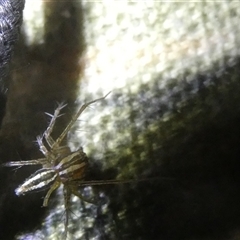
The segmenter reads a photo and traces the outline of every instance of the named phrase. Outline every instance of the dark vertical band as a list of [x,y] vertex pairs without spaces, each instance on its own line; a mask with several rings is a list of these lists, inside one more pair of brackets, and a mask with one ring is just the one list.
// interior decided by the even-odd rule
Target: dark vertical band
[[21,26],[22,20],[22,14],[24,6],[25,0],[0,0],[0,82],[6,74],[7,67],[12,54],[14,44],[17,39],[20,26]]

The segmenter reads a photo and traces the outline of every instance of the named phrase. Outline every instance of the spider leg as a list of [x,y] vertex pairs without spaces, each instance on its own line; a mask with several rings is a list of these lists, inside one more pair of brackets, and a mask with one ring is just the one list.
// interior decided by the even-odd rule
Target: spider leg
[[55,142],[51,136],[50,136],[52,132],[54,126],[57,118],[61,116],[62,115],[59,115],[60,112],[66,105],[67,104],[63,105],[63,103],[61,103],[61,105],[60,103],[54,112],[54,115],[50,114],[45,112],[45,114],[51,117],[51,120],[49,125],[43,134],[43,135],[45,138],[49,146],[52,147]]
[[67,239],[68,227],[69,218],[69,214],[70,202],[71,192],[69,188],[65,188],[64,186],[64,203],[66,215],[65,214],[64,230],[64,239]]
[[48,151],[46,147],[45,147],[43,143],[42,138],[41,136],[37,136],[37,142],[39,146],[39,150],[47,157],[48,155]]
[[44,165],[46,162],[47,164],[47,162],[46,158],[41,158],[39,159],[34,160],[18,161],[13,161],[2,164],[2,166],[10,167],[14,166],[18,166],[33,165]]
[[109,91],[109,93],[105,95],[105,96],[92,101],[88,102],[81,106],[81,107],[77,113],[73,116],[70,122],[64,130],[56,141],[53,145],[53,147],[56,145],[60,145],[61,142],[67,134],[73,125],[77,120],[78,118],[85,109],[90,105],[98,101],[105,99],[110,93]]
[[45,197],[44,196],[43,207],[47,207],[48,206],[48,202],[51,195],[53,191],[57,189],[57,187],[58,189],[61,183],[59,181],[55,181],[51,187],[48,191]]
[[81,194],[79,193],[75,187],[71,187],[71,193],[73,194],[83,201],[88,203],[96,205],[96,202],[85,197]]

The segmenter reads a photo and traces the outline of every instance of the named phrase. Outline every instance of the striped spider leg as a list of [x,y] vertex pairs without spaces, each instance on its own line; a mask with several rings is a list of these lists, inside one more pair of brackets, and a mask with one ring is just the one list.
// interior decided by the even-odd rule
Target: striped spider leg
[[[84,201],[91,202],[83,197],[78,191],[77,185],[70,183],[76,180],[83,180],[88,163],[88,158],[81,147],[77,150],[72,152],[68,146],[61,146],[61,143],[84,110],[90,105],[98,101],[105,99],[109,93],[106,95],[98,99],[85,103],[72,118],[69,123],[57,139],[55,141],[51,136],[56,120],[59,116],[60,111],[66,106],[61,104],[55,109],[54,115],[46,114],[52,117],[49,125],[42,136],[37,136],[37,141],[40,150],[43,154],[44,158],[34,160],[22,161],[14,161],[5,163],[4,166],[12,167],[15,166],[38,165],[43,165],[40,169],[35,172],[18,187],[15,191],[16,195],[23,195],[28,192],[42,189],[48,187],[49,189],[44,198],[43,205],[44,207],[48,206],[48,202],[52,192],[58,188],[63,184],[65,204],[65,208],[67,211],[69,199],[72,193]],[[68,220],[65,221],[65,234],[67,231],[67,224]],[[45,142],[46,146],[42,143]]]

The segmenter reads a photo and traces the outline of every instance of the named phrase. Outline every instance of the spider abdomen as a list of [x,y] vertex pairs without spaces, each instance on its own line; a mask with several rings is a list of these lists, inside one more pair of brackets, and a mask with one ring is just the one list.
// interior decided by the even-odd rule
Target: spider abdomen
[[35,190],[44,188],[48,186],[53,183],[56,179],[58,175],[54,169],[44,168],[37,171],[33,174],[21,185],[15,190],[16,195],[22,195],[26,193],[27,192],[33,191]]

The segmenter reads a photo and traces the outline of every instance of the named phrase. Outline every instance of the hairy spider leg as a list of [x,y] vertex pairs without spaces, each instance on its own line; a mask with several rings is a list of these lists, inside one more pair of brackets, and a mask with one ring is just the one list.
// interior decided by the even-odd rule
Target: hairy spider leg
[[64,198],[65,214],[64,229],[64,238],[62,239],[67,239],[68,230],[69,214],[70,208],[69,210],[70,206],[70,202],[71,194],[70,189],[66,188],[63,189],[64,193]]
[[61,116],[60,114],[59,116],[60,111],[68,104],[63,105],[63,103],[59,104],[57,108],[54,112],[54,115],[48,113],[44,113],[46,114],[51,117],[52,117],[49,125],[43,134],[44,137],[50,148],[52,148],[52,146],[53,146],[55,142],[51,136],[51,134],[57,118]]
[[37,142],[39,146],[39,150],[42,152],[45,157],[48,157],[49,156],[49,152],[46,147],[45,147],[43,143],[42,138],[41,136],[37,136]]
[[73,125],[77,120],[78,118],[85,109],[90,105],[98,101],[105,99],[110,93],[109,91],[109,93],[105,95],[105,96],[95,100],[89,102],[84,104],[85,105],[82,105],[78,112],[73,116],[70,122],[61,134],[53,145],[52,147],[54,148],[55,146],[59,146],[62,141],[69,131]]
[[41,158],[39,159],[34,160],[18,161],[13,161],[2,164],[2,165],[7,167],[18,166],[33,165],[39,165],[47,163],[47,162],[46,158]]
[[72,194],[76,196],[81,200],[88,203],[92,204],[96,204],[97,203],[93,200],[91,200],[85,197],[77,190],[77,186],[70,185],[66,187],[69,188],[71,193]]
[[151,178],[134,179],[122,180],[102,180],[89,180],[85,181],[81,180],[74,180],[68,183],[69,185],[78,186],[89,186],[106,185],[113,185],[120,184],[133,183],[140,182],[153,181],[161,179],[170,180],[174,180],[173,178],[163,177],[153,177]]
[[45,197],[44,196],[43,207],[47,207],[48,206],[48,202],[51,195],[53,191],[54,191],[58,188],[60,187],[61,183],[60,181],[55,181],[52,185],[50,189],[48,191]]
[[76,196],[82,200],[83,201],[87,202],[91,204],[97,204],[87,199],[83,196],[77,191],[76,187],[65,185],[63,190],[64,194],[64,201],[65,213],[64,230],[64,234],[63,239],[67,239],[68,231],[69,216],[70,208],[70,202],[71,196],[72,194]]

